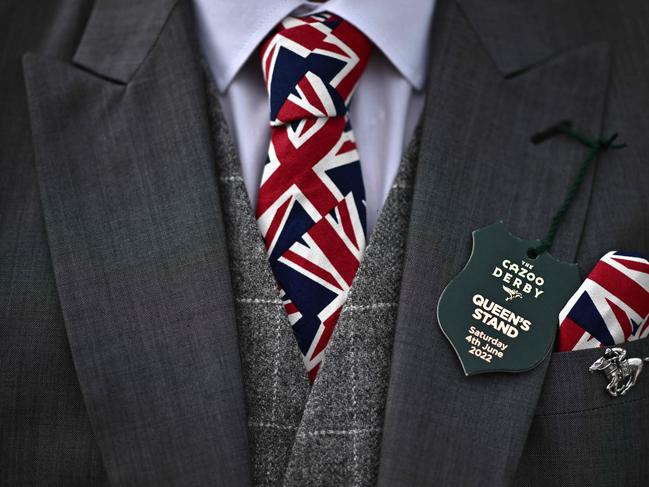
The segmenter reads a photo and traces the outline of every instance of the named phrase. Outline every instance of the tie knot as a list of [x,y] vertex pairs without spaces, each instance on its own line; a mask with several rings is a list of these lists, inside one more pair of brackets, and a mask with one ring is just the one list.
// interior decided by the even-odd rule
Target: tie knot
[[270,115],[271,125],[281,125],[303,119],[341,116],[346,113],[347,106],[371,52],[372,44],[359,30],[338,16],[328,13],[321,13],[298,18],[289,16],[282,21],[261,47],[262,67],[270,102]]

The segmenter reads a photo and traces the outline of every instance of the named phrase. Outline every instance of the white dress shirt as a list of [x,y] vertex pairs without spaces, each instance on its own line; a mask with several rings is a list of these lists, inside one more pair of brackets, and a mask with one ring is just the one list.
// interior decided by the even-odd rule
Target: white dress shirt
[[242,174],[253,208],[256,204],[260,181],[270,139],[269,102],[264,85],[258,46],[273,28],[287,15],[306,15],[327,10],[342,17],[364,33],[374,43],[375,48],[350,103],[349,115],[360,158],[366,196],[368,235],[373,228],[396,175],[401,158],[418,122],[424,106],[424,87],[427,71],[429,35],[435,0],[331,0],[321,3],[298,0],[194,0],[199,40],[206,60],[219,92],[220,101],[240,158]]

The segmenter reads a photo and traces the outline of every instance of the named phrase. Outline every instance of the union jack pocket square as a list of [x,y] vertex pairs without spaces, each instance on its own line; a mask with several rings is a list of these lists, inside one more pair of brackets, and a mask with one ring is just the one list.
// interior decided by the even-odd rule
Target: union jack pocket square
[[576,292],[561,311],[559,317],[559,338],[558,351],[568,351],[605,346],[609,346],[635,340],[649,336],[649,261],[644,257],[634,253],[611,251],[602,257]]

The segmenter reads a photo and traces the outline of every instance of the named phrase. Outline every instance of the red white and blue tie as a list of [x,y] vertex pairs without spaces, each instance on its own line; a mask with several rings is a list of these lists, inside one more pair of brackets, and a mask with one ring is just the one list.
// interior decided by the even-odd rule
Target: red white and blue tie
[[271,140],[261,182],[256,213],[257,222],[265,241],[271,267],[278,283],[281,296],[305,363],[309,378],[313,383],[321,365],[324,352],[335,326],[364,251],[366,236],[365,196],[359,157],[347,113],[348,104],[368,59],[372,46],[368,39],[350,24],[335,15],[324,13],[301,18],[287,17],[261,46],[263,72],[270,101]]
[[558,351],[567,351],[604,346],[610,346],[649,336],[649,261],[639,254],[611,251],[602,257],[579,288],[560,313],[559,344]]

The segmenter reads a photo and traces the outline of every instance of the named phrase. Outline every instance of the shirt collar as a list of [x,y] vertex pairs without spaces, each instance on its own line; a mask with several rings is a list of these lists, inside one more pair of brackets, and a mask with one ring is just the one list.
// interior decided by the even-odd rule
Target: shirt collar
[[240,69],[266,36],[283,18],[292,13],[304,15],[321,11],[327,11],[337,14],[357,27],[380,49],[403,76],[418,90],[423,88],[426,77],[430,28],[435,0],[330,0],[324,4],[300,0],[232,0],[226,1],[194,0],[198,33],[205,57],[220,92],[225,92]]

